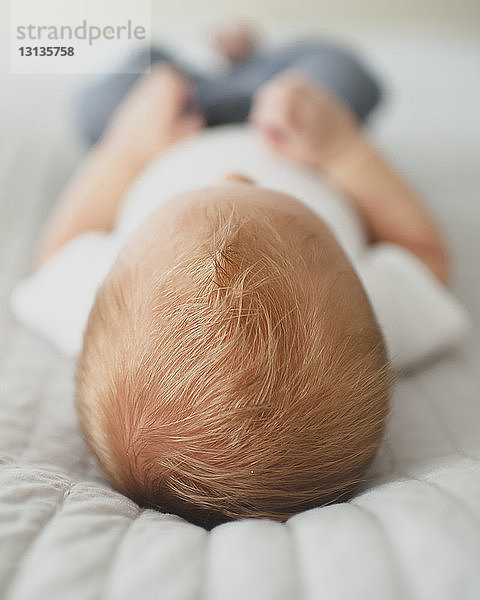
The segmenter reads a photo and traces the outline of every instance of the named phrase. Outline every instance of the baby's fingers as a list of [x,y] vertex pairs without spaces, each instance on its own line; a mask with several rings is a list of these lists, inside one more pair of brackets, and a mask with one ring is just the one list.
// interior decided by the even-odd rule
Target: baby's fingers
[[200,130],[205,127],[205,120],[203,116],[199,114],[190,115],[185,117],[182,121],[182,130],[186,133],[194,133]]
[[274,102],[270,100],[259,103],[254,107],[249,117],[250,121],[260,132],[269,138],[278,141],[283,140],[293,133],[295,126],[294,116],[292,113],[291,107],[280,99]]
[[164,64],[160,64],[153,67],[150,76],[152,79],[152,85],[156,86],[158,94],[161,94],[162,98],[163,115],[168,120],[173,120],[182,114],[191,98],[192,94],[191,84],[186,77],[168,65]]
[[193,114],[181,118],[178,122],[177,128],[175,133],[176,141],[186,138],[198,132],[205,127],[205,121],[201,114]]

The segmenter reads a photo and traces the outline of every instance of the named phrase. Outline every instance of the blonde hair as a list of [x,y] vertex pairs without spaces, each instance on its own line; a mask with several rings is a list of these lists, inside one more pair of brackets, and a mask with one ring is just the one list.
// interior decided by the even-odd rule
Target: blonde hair
[[[364,475],[381,441],[388,411],[391,378],[381,334],[362,288],[352,271],[339,271],[318,236],[307,232],[300,240],[294,219],[283,235],[268,211],[258,208],[248,217],[240,216],[232,203],[227,209],[203,205],[180,217],[175,225],[179,235],[195,226],[198,233],[190,242],[184,234],[184,249],[168,272],[146,271],[139,262],[132,264],[122,255],[97,295],[86,330],[77,375],[77,405],[84,434],[111,485],[141,505],[176,513],[207,528],[233,518],[262,517],[283,520],[302,510],[349,497]],[[319,276],[313,276],[309,261],[318,264]]]

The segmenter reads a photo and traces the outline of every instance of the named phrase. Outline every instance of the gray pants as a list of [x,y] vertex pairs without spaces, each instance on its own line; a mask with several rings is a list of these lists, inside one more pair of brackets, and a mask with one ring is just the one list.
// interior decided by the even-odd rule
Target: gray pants
[[[151,63],[168,62],[189,77],[193,84],[195,108],[203,114],[208,126],[243,122],[248,118],[253,95],[260,86],[277,74],[287,69],[299,70],[331,90],[335,94],[343,99],[360,121],[364,121],[380,99],[381,91],[378,83],[363,64],[348,50],[331,42],[310,40],[256,53],[245,61],[232,67],[227,73],[210,77],[196,73],[160,48],[152,48],[151,53]],[[79,125],[89,142],[93,144],[99,139],[112,113],[138,78],[140,74],[114,74],[102,78],[79,95],[76,104],[76,114]],[[143,51],[129,60],[129,70],[134,71],[136,65],[145,65],[149,58]]]

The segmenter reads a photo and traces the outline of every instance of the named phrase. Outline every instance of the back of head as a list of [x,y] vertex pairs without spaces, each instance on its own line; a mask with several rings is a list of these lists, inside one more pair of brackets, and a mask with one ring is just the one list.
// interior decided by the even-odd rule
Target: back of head
[[166,272],[145,271],[140,262],[132,262],[121,257],[98,293],[86,331],[78,371],[77,404],[84,433],[111,485],[142,505],[174,513],[208,527],[228,519],[254,516],[282,520],[302,510],[349,497],[364,475],[382,439],[388,408],[390,380],[382,337],[363,290],[352,270],[342,269],[315,234],[299,235],[294,222],[282,229],[266,210],[256,209],[246,218],[231,207],[201,207],[178,219],[178,236],[183,236],[182,251]]

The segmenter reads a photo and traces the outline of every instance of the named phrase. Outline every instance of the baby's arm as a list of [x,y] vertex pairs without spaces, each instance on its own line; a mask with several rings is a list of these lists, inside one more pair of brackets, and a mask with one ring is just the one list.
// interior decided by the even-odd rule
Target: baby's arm
[[70,240],[80,234],[90,230],[108,230],[112,228],[120,200],[138,172],[139,165],[134,162],[130,154],[105,142],[101,142],[92,149],[62,194],[47,223],[42,234],[35,258],[35,267],[40,267],[58,250]]
[[415,194],[374,148],[360,129],[354,139],[346,146],[343,151],[321,165],[322,171],[342,190],[354,200],[361,214],[368,225],[373,239],[380,242],[392,242],[405,247],[418,256],[434,273],[442,283],[448,283],[449,265],[447,249],[440,233],[432,219]]
[[285,73],[274,79],[261,89],[254,103],[252,118],[273,149],[298,162],[318,169],[353,200],[369,229],[372,241],[395,243],[405,247],[418,256],[443,283],[447,283],[449,272],[448,257],[445,245],[435,224],[414,193],[373,147],[350,111],[326,91],[309,81],[305,76],[294,73]]
[[37,252],[36,266],[42,265],[62,246],[76,236],[90,230],[109,230],[113,228],[120,203],[126,191],[150,160],[174,143],[200,129],[204,125],[201,116],[184,114],[190,95],[190,86],[187,80],[177,72],[166,66],[154,67],[151,73],[141,78],[120,106],[101,140],[91,151],[63,193],[46,226]]

